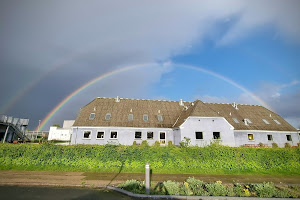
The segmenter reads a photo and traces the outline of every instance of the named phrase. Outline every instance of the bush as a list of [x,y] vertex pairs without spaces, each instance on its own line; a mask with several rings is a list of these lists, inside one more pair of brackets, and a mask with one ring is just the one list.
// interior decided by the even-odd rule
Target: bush
[[191,141],[190,142],[191,139],[187,137],[184,137],[184,141],[183,139],[179,144],[181,145],[179,146],[185,148],[188,147],[190,145]]
[[277,148],[278,146],[278,144],[274,142],[272,144],[272,148]]
[[284,147],[286,148],[290,148],[291,147],[290,143],[285,143]]
[[274,183],[270,182],[266,182],[259,184],[255,184],[253,185],[254,189],[256,192],[258,197],[271,197],[275,196],[276,192],[276,187],[275,189]]
[[179,185],[181,185],[177,182],[175,182],[168,180],[169,181],[164,181],[163,184],[167,195],[179,195],[180,193],[180,189]]
[[154,145],[152,146],[159,147],[160,147],[160,142],[159,141],[155,141]]
[[259,147],[264,147],[264,145],[261,141],[259,144]]
[[172,141],[168,141],[168,146],[173,146],[173,145]]
[[133,179],[132,180],[128,180],[124,183],[118,185],[118,187],[131,192],[136,193],[144,193],[145,188],[144,185],[141,184],[141,182]]
[[203,195],[208,195],[208,193],[203,189],[204,183],[203,181],[193,178],[195,177],[190,177],[185,181],[187,182],[190,189],[194,195],[205,196]]
[[225,196],[227,192],[225,187],[223,186],[221,181],[217,181],[216,183],[206,184],[205,185],[206,188],[208,193],[210,194],[208,195],[215,196]]
[[149,146],[147,140],[143,140],[141,144],[142,147]]
[[136,146],[137,144],[137,142],[135,141],[133,141],[133,145]]

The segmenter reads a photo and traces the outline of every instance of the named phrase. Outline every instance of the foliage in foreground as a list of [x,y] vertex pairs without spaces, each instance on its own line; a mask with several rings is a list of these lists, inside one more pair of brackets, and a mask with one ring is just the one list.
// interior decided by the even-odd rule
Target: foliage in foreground
[[[299,186],[292,186],[283,188],[279,188],[275,186],[272,182],[267,182],[256,184],[237,184],[239,183],[223,185],[221,181],[217,181],[214,183],[204,183],[203,181],[192,178],[188,178],[183,183],[181,182],[170,181],[160,182],[156,184],[151,183],[150,194],[155,195],[186,195],[190,196],[194,195],[201,196],[223,196],[246,197],[268,197],[291,198],[296,198],[300,197],[299,192]],[[145,186],[143,182],[135,180],[128,180],[117,187],[135,193],[146,194]]]
[[232,147],[219,146],[197,147],[187,147],[183,148],[172,145],[164,147],[143,145],[128,146],[118,145],[76,145],[64,146],[49,144],[0,144],[0,169],[41,170],[82,171],[107,172],[144,172],[145,168],[145,163],[149,162],[153,173],[180,173],[211,174],[300,174],[300,148],[254,148]]

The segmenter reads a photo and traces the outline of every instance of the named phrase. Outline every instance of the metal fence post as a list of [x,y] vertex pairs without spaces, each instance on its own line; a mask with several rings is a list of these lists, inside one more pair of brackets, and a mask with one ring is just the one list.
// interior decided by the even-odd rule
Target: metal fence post
[[149,194],[150,194],[150,167],[149,163],[146,163],[145,168],[145,181],[146,193]]

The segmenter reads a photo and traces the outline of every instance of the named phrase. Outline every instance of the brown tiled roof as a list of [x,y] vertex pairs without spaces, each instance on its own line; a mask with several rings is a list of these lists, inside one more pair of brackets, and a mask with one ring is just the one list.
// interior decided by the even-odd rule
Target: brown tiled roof
[[[230,104],[204,103],[199,100],[192,102],[184,102],[184,106],[181,106],[178,101],[169,101],[134,99],[128,99],[120,98],[120,102],[116,102],[116,98],[96,98],[81,109],[73,126],[101,126],[124,127],[161,127],[168,128],[179,127],[189,116],[212,117],[223,117],[233,126],[235,130],[262,130],[285,131],[296,131],[296,129],[289,124],[281,117],[275,113],[261,106],[251,105],[246,105],[238,104],[237,109]],[[105,116],[107,113],[111,114],[111,120],[105,120]],[[95,113],[95,119],[91,120],[89,119],[90,113]],[[133,114],[134,119],[131,121],[128,120],[128,114]],[[144,113],[148,115],[148,121],[144,121],[143,117]],[[245,124],[243,119],[249,119],[252,123]],[[158,115],[163,116],[163,121],[158,121]],[[269,124],[266,124],[262,119],[268,120]],[[239,123],[236,123],[233,118],[237,119]],[[277,120],[281,124],[278,124],[273,120]]]

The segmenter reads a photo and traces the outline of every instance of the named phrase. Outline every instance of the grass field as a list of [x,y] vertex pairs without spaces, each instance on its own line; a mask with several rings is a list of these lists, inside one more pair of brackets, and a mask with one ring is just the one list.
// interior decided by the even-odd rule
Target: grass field
[[144,172],[145,163],[149,162],[151,165],[151,169],[157,173],[183,173],[206,174],[283,174],[290,175],[295,174],[300,175],[300,148],[255,148],[233,147],[218,146],[200,147],[183,147],[170,146],[162,147],[142,145],[137,146],[109,145],[78,145],[64,146],[49,144],[44,144],[40,145],[34,144],[0,144],[0,169],[5,170],[15,169],[22,170],[43,170],[66,171],[114,172]]

